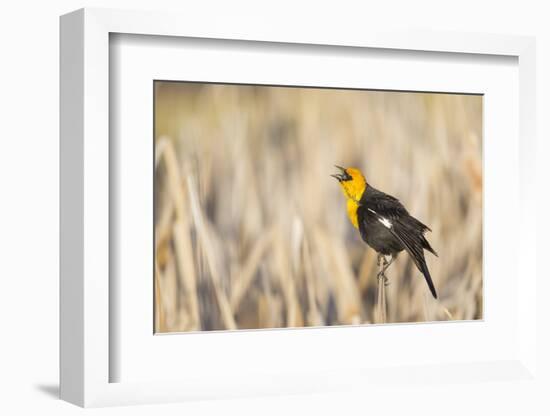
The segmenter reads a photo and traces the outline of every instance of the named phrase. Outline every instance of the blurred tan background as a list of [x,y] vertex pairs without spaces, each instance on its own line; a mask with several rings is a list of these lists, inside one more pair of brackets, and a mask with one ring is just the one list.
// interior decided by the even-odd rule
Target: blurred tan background
[[462,95],[155,82],[155,332],[366,324],[376,322],[377,278],[376,253],[364,243],[346,216],[345,201],[336,180],[330,177],[335,164],[360,168],[371,185],[400,199],[411,214],[434,230],[426,236],[440,257],[425,253],[440,300],[433,300],[422,275],[403,251],[387,272],[387,322],[482,319],[482,96]]

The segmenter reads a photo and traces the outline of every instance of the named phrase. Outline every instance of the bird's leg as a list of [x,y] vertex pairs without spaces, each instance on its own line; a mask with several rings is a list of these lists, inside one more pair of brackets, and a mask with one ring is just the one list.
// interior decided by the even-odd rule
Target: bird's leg
[[387,282],[387,278],[384,274],[385,271],[388,263],[385,256],[382,254],[378,254],[378,258],[377,265],[382,267],[377,275],[378,280],[384,279],[384,284],[388,283]]
[[381,269],[377,275],[378,280],[383,279],[386,286],[389,285],[389,280],[385,274],[385,272],[395,259],[395,256],[392,254],[389,262],[387,261],[385,256],[383,254],[379,254],[377,264],[380,268],[380,264],[382,263],[382,265]]
[[[391,264],[392,264],[396,257],[392,254],[389,262],[385,261],[383,267],[380,273],[381,273],[384,278],[384,282],[386,286],[389,285],[389,281],[387,277],[385,276],[385,272]],[[385,256],[384,259],[385,260]]]
[[380,253],[378,253],[377,258],[377,266],[380,266],[382,259],[384,259],[384,255]]

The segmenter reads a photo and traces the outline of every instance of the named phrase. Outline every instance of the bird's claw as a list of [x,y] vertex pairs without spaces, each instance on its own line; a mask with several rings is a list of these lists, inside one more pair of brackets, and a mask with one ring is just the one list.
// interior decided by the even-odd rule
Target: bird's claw
[[380,272],[377,274],[377,278],[380,282],[380,280],[383,280],[384,285],[387,286],[389,285],[389,280],[387,276],[382,272]]

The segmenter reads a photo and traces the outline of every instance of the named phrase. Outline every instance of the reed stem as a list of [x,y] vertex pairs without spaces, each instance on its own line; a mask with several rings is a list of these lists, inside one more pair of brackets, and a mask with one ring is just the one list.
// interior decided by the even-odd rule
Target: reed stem
[[386,323],[387,319],[387,309],[386,288],[386,284],[387,278],[385,274],[384,268],[387,263],[384,256],[380,255],[378,260],[378,264],[380,268],[380,270],[377,276],[378,284],[377,309],[377,317],[378,323]]

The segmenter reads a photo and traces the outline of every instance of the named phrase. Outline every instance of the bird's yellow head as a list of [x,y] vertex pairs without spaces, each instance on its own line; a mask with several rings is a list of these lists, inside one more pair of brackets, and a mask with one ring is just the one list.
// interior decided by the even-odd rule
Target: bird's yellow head
[[330,175],[337,179],[346,198],[351,199],[356,202],[359,202],[367,186],[367,183],[365,178],[359,169],[355,168],[343,168],[339,166],[335,166],[341,171],[339,174]]

